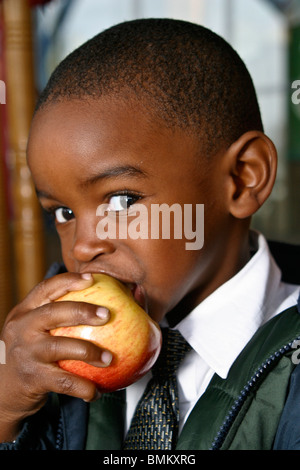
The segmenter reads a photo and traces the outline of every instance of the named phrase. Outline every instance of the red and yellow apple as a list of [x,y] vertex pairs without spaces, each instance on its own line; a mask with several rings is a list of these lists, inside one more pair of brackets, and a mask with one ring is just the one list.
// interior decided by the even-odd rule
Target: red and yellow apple
[[83,325],[59,327],[50,331],[53,336],[63,336],[87,340],[112,353],[113,357],[111,364],[107,367],[97,367],[78,360],[61,360],[57,363],[63,369],[93,381],[102,392],[115,391],[126,387],[136,381],[149,371],[158,357],[161,346],[161,331],[158,325],[136,301],[129,287],[117,280],[105,274],[93,274],[94,284],[89,288],[79,291],[70,292],[56,301],[75,301],[86,302],[108,308],[110,312],[110,320],[102,326],[95,326]]

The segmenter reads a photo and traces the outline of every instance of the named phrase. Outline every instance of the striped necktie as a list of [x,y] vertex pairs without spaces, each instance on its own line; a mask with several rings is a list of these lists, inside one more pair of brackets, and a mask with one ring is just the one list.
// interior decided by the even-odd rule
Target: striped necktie
[[179,411],[176,372],[180,363],[185,355],[191,348],[178,331],[166,328],[162,329],[163,339],[162,349],[158,359],[152,369],[153,376],[149,382],[143,395],[138,404],[129,430],[125,440],[124,449],[137,449],[154,450],[159,449],[164,450],[171,449],[175,449],[177,441],[178,433]]

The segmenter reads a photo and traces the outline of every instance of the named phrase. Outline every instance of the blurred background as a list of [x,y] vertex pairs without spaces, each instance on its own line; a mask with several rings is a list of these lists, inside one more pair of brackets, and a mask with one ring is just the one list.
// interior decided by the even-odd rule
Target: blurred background
[[266,204],[254,217],[253,226],[265,233],[268,238],[293,243],[300,244],[300,26],[300,0],[0,0],[0,125],[0,152],[1,160],[0,183],[0,327],[4,317],[14,303],[22,299],[31,288],[44,277],[46,270],[53,261],[60,261],[59,242],[53,227],[40,211],[26,164],[26,142],[35,101],[54,68],[69,52],[97,33],[121,21],[144,17],[167,17],[183,19],[201,24],[211,29],[223,37],[237,50],[249,69],[257,91],[266,133],[275,142],[279,156],[279,164],[277,180],[273,193]]

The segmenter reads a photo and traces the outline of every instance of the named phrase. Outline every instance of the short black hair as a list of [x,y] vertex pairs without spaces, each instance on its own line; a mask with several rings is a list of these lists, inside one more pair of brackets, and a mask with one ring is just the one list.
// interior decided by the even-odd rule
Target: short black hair
[[251,77],[245,65],[239,56],[225,40],[210,30],[200,25],[180,20],[161,18],[149,18],[125,22],[112,27],[100,33],[72,52],[61,62],[53,73],[36,106],[36,111],[50,103],[66,99],[98,98],[106,95],[133,92],[169,127],[187,129],[198,135],[206,152],[211,153],[229,145],[249,130],[263,130],[259,106]]

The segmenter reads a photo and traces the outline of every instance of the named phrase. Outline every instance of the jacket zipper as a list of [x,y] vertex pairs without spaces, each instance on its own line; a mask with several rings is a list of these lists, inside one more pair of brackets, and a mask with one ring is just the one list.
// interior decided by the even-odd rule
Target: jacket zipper
[[244,387],[235,401],[228,413],[220,428],[215,437],[209,450],[219,450],[221,447],[228,433],[231,426],[247,397],[249,395],[259,379],[265,374],[275,361],[279,360],[282,356],[292,349],[295,342],[300,339],[300,336],[295,339],[284,346],[274,353],[266,360],[262,364],[256,371]]
[[62,450],[63,446],[64,438],[63,425],[63,421],[62,410],[60,410],[60,414],[59,419],[56,436],[55,449],[58,450]]

